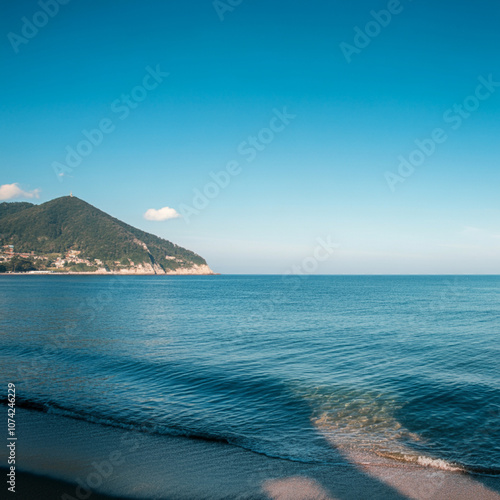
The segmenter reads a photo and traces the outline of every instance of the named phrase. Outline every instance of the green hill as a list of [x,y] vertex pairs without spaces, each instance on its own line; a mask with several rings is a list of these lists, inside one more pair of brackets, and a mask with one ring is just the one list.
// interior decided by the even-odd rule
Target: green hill
[[75,197],[66,196],[38,205],[27,203],[0,203],[0,246],[13,245],[15,253],[32,252],[36,255],[65,255],[70,251],[80,251],[79,258],[86,259],[95,265],[95,259],[99,259],[107,269],[113,271],[130,268],[141,264],[152,266],[156,272],[178,272],[187,271],[194,266],[207,266],[206,262],[201,256],[161,238],[135,228],[109,215],[80,199]]
[[12,202],[10,203],[4,202],[0,204],[0,219],[7,216],[21,211],[34,206],[32,203],[24,202]]

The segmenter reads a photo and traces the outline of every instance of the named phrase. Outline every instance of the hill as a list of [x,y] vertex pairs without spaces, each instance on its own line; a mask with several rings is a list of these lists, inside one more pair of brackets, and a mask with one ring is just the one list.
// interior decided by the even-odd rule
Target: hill
[[[4,253],[13,252],[6,246],[13,245],[15,256],[24,257],[18,254],[31,254],[31,260],[42,264],[47,260],[45,268],[53,266],[61,270],[84,271],[161,274],[169,273],[180,274],[212,274],[206,262],[202,257],[171,242],[133,227],[117,219],[76,197],[66,196],[38,205],[27,203],[0,203],[0,246]],[[44,268],[43,264],[34,268]]]

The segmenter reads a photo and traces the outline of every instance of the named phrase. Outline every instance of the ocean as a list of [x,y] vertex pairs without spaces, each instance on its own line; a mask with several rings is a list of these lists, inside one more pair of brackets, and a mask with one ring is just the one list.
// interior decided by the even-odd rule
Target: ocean
[[342,460],[374,464],[380,459],[425,465],[432,468],[492,475],[500,475],[500,345],[500,277],[494,276],[111,276],[4,276],[0,278],[0,364],[3,381],[16,383],[17,406],[107,426],[137,430],[147,434],[183,436],[189,439],[224,442],[265,455],[304,463],[335,464]]

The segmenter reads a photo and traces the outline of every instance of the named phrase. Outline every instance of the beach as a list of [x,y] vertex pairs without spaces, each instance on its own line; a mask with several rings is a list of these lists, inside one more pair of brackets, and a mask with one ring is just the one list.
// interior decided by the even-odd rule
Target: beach
[[89,498],[98,500],[110,498],[131,498],[148,500],[247,499],[295,500],[316,499],[423,499],[489,500],[500,499],[500,479],[439,470],[406,464],[381,463],[366,466],[345,460],[337,465],[308,464],[272,458],[224,443],[159,435],[104,426],[58,415],[53,415],[31,410],[19,409],[17,417],[19,430],[18,451],[17,498],[31,500],[36,490],[36,500],[57,499],[69,500]]

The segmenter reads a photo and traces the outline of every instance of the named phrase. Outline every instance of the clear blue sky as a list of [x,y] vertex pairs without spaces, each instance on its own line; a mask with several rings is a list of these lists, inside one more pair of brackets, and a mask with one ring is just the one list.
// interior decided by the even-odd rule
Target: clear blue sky
[[[2,74],[1,80],[0,180],[2,199],[42,202],[72,193],[128,223],[194,250],[206,258],[213,269],[223,273],[283,273],[313,254],[318,236],[335,240],[340,246],[328,260],[318,264],[318,273],[500,273],[499,135],[500,89],[490,82],[500,82],[500,5],[490,0],[434,2],[427,0],[333,2],[328,0],[274,2],[249,0],[227,9],[211,1],[124,1],[71,0],[44,16],[37,1],[4,2],[0,23]],[[144,219],[146,210],[170,207],[182,213],[193,204],[194,190],[206,188],[211,172],[223,171],[229,162],[238,162],[237,175],[196,215],[159,221]],[[85,138],[81,131],[96,129],[103,119],[108,131],[79,165],[57,176],[52,164],[64,164],[68,146],[75,149]],[[443,131],[433,153],[411,171],[398,172],[399,157],[409,158],[418,140],[429,139],[436,128]],[[379,11],[393,9],[390,21],[384,12],[377,22],[370,11]],[[285,109],[294,119],[271,120]],[[151,68],[170,75],[145,78]],[[150,90],[134,89],[144,82]],[[420,152],[411,157],[418,164]],[[260,135],[254,147],[248,143]],[[278,130],[269,134],[270,123]]]

